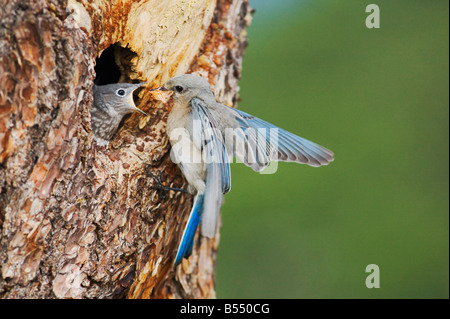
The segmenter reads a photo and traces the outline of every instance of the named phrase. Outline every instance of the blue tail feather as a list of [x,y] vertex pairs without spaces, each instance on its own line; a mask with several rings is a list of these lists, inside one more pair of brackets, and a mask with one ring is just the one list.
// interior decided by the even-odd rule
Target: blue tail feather
[[204,194],[197,194],[195,197],[193,206],[190,213],[188,220],[179,245],[176,257],[174,263],[174,267],[181,263],[183,257],[187,258],[191,255],[193,248],[195,232],[199,225],[203,211]]

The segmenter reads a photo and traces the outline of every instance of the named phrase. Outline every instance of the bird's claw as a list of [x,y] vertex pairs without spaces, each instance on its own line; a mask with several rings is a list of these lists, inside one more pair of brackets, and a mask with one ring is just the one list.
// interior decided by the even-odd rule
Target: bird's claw
[[162,171],[159,171],[157,177],[149,168],[147,171],[148,175],[149,175],[155,180],[156,184],[152,185],[151,188],[161,190],[170,191],[174,191],[186,193],[188,192],[184,189],[171,187],[165,186],[161,180]]

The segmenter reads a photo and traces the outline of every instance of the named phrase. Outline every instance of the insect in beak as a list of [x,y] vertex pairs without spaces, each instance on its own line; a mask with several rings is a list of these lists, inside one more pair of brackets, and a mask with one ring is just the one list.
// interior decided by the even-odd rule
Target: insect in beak
[[155,99],[164,103],[167,102],[168,98],[173,92],[167,89],[163,86],[162,87],[158,87],[151,90],[149,91],[152,92],[153,96]]

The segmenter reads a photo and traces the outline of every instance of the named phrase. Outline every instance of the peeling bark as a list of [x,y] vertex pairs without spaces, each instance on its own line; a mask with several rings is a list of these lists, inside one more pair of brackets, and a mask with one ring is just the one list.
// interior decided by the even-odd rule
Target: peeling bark
[[174,270],[172,265],[177,246],[192,203],[191,195],[163,191],[153,188],[155,182],[146,171],[151,170],[170,186],[187,188],[186,184],[177,166],[170,161],[168,139],[165,132],[166,118],[171,106],[154,100],[148,90],[140,90],[136,105],[151,116],[146,119],[133,115],[125,121],[107,148],[97,146],[93,139],[90,123],[90,110],[96,60],[105,49],[116,43],[115,60],[121,72],[120,82],[148,81],[148,88],[160,85],[174,75],[194,72],[208,79],[220,101],[230,106],[236,105],[243,52],[246,45],[246,28],[252,20],[248,0],[199,0],[193,1],[171,0],[112,1],[10,0],[0,13],[0,259],[0,298],[215,298],[214,271],[219,234],[213,239],[204,238],[197,234],[193,255]]

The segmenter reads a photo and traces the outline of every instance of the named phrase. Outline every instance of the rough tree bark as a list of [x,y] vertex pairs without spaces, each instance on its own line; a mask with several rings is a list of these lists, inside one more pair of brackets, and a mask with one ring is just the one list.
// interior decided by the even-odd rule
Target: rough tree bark
[[100,75],[95,73],[96,60],[104,50],[115,44],[114,59],[120,70],[120,82],[148,81],[148,88],[160,85],[174,75],[195,72],[209,79],[219,100],[230,107],[236,104],[243,52],[246,45],[246,30],[251,18],[248,0],[99,0],[94,2],[86,0],[8,0],[0,12],[0,173],[0,298],[215,298],[214,267],[219,235],[214,239],[203,238],[197,233],[193,255],[174,271],[172,262],[192,201],[192,196],[152,188],[156,182],[146,173],[149,169],[170,186],[187,187],[179,169],[170,161],[168,139],[165,133],[165,124],[170,105],[156,101],[147,90],[140,90],[136,105],[150,115],[147,119],[136,113],[128,118],[107,148],[98,147],[93,140],[90,122],[93,80]]

